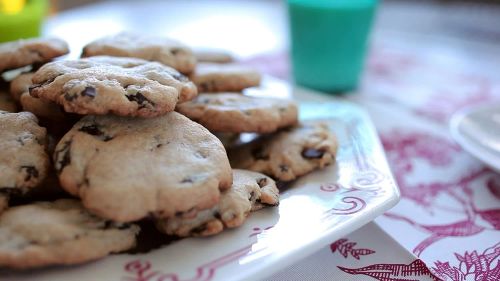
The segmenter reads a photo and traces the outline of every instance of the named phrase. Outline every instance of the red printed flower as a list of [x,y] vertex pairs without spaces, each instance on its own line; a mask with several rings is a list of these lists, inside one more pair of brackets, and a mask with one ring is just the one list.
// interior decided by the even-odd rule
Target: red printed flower
[[440,280],[433,275],[422,261],[418,259],[407,265],[405,264],[375,264],[360,268],[352,269],[338,266],[338,268],[347,273],[353,275],[366,275],[374,278],[380,281],[390,281],[413,280],[431,280],[436,281]]
[[349,254],[356,259],[359,260],[361,256],[365,255],[369,255],[376,252],[374,250],[366,249],[355,249],[354,247],[358,243],[354,242],[348,242],[348,239],[339,239],[330,245],[331,252],[334,253],[337,251],[345,258],[347,258]]
[[436,275],[445,280],[455,281],[470,280],[493,281],[500,280],[500,242],[495,245],[487,249],[479,255],[476,250],[469,253],[467,251],[462,255],[455,253],[455,256],[459,262],[459,266],[450,266],[449,262],[443,262],[439,261],[435,262],[435,266],[432,270]]

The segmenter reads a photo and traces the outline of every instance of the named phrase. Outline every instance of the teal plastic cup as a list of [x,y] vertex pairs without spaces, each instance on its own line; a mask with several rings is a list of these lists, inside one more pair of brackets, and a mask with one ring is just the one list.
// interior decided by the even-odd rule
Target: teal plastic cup
[[288,8],[291,34],[291,56],[294,81],[300,85],[325,92],[338,93],[355,89],[357,85],[363,68],[368,39],[378,0],[288,0]]

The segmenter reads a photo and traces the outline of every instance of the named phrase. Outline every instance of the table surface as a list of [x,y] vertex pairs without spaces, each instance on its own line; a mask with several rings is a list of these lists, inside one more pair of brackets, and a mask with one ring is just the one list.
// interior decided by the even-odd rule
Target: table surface
[[[377,127],[394,174],[401,189],[402,199],[397,206],[376,220],[376,224],[414,255],[417,261],[423,261],[434,275],[444,280],[500,280],[500,177],[464,151],[449,138],[448,121],[453,113],[466,106],[500,100],[500,8],[490,4],[459,3],[455,4],[424,4],[420,1],[386,1],[380,6],[372,37],[370,51],[360,89],[344,98],[360,104],[369,112]],[[44,34],[59,36],[69,41],[72,50],[80,50],[83,45],[97,37],[125,30],[175,37],[194,47],[215,47],[229,50],[240,60],[274,76],[289,80],[288,36],[285,4],[281,1],[118,1],[100,3],[60,13],[48,20],[44,27]],[[389,280],[366,272],[353,274],[364,280],[369,276],[375,280]],[[301,279],[287,273],[274,276],[272,280]],[[314,264],[306,261],[288,272],[307,271],[306,264]],[[323,259],[324,251],[307,260]]]

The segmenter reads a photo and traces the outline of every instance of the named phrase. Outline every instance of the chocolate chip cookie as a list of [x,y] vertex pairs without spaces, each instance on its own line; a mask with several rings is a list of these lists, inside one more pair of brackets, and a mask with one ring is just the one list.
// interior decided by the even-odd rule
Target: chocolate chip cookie
[[10,69],[13,69],[39,63],[43,63],[49,61],[54,58],[67,54],[69,51],[67,43],[62,40],[55,38],[34,38],[30,39],[27,39],[9,42],[0,44],[0,73]]
[[287,130],[280,131],[275,134],[261,137],[252,142],[229,149],[229,155],[232,167],[250,170],[260,172],[282,181],[289,181],[319,168],[323,168],[328,165],[334,162],[338,144],[334,135],[325,124],[312,122],[308,122]]
[[142,35],[124,32],[111,36],[101,38],[85,46],[82,53],[82,57],[86,57],[102,55],[122,57],[134,57],[144,59],[150,61],[155,61],[174,68],[180,72],[185,74],[189,74],[193,71],[196,64],[196,59],[191,49],[185,45],[177,41],[168,38]]
[[24,111],[27,111],[32,113],[38,117],[54,121],[61,121],[66,119],[66,113],[56,103],[39,98],[32,97],[27,91],[21,95],[20,102],[21,106]]
[[207,94],[205,93],[200,95],[192,101],[178,105],[176,110],[193,120],[203,125],[211,131],[217,132],[234,133],[249,132],[268,133],[276,131],[277,129],[297,124],[298,112],[296,104],[290,100],[266,98],[246,96],[236,93],[227,93]]
[[12,113],[0,111],[0,194],[4,197],[14,194],[23,194],[32,188],[40,184],[46,176],[49,164],[49,158],[45,150],[46,144],[46,130],[38,125],[36,116],[28,112]]
[[155,117],[174,110],[176,104],[194,98],[197,93],[196,86],[176,70],[156,62],[149,62],[144,60],[132,58],[104,57],[93,57],[91,58],[68,61],[58,61],[49,63],[41,67],[32,78],[33,84],[29,90],[32,96],[52,101],[62,105],[65,111],[81,114],[94,114],[101,115],[111,113],[124,116]]
[[32,113],[39,118],[51,120],[55,121],[59,121],[64,120],[66,115],[64,111],[54,102],[38,98],[32,97],[29,93],[29,89],[32,84],[32,78],[34,74],[34,72],[22,73],[10,82],[10,93],[13,98],[20,104],[23,111],[27,111]]
[[220,232],[225,228],[233,228],[242,225],[251,211],[255,211],[267,206],[277,206],[279,203],[279,191],[274,181],[270,178],[262,174],[250,171],[234,169],[233,172],[233,183],[232,187],[222,193],[219,203],[215,206],[209,209],[198,212],[194,217],[176,217],[169,219],[157,221],[157,226],[159,230],[169,235],[174,235],[182,237],[191,236],[207,236],[216,234]]
[[234,59],[232,55],[228,52],[223,50],[218,49],[198,48],[193,49],[197,62],[219,63],[229,63],[234,61]]
[[58,142],[54,156],[55,167],[63,188],[72,194],[81,198],[85,207],[102,217],[123,222],[138,220],[150,215],[167,218],[187,212],[194,212],[214,206],[218,202],[220,191],[231,187],[232,173],[224,147],[218,139],[203,127],[176,112],[170,112],[163,116],[146,119],[131,118],[112,116],[85,116]]
[[12,97],[13,98],[18,102],[19,102],[22,94],[29,91],[29,88],[32,84],[32,78],[34,74],[34,72],[26,72],[28,73],[23,73],[19,75],[12,80],[10,84],[10,93]]
[[0,109],[1,111],[16,112],[17,110],[17,106],[14,100],[9,94],[9,93],[2,89],[0,89]]
[[27,205],[13,207],[4,212],[0,217],[0,266],[9,268],[24,269],[53,265],[66,265],[83,263],[101,258],[113,253],[124,251],[133,247],[139,230],[138,226],[114,222],[91,215],[77,200],[63,199],[52,202],[39,202]]
[[228,64],[199,63],[196,68],[194,73],[190,75],[190,79],[195,83],[198,88],[199,92],[239,92],[248,87],[259,86],[261,79],[261,75],[256,71],[251,68],[242,65]]

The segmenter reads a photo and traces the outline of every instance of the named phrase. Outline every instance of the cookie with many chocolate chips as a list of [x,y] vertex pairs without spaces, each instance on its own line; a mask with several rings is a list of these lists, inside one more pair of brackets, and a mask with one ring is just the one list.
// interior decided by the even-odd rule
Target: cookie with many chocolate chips
[[212,208],[198,212],[194,217],[177,217],[157,221],[157,226],[159,230],[169,235],[174,235],[182,237],[191,236],[207,236],[216,234],[220,232],[225,228],[233,228],[242,225],[251,211],[256,211],[261,209],[266,206],[277,206],[279,203],[279,191],[274,181],[270,178],[262,174],[250,171],[234,169],[233,172],[233,183],[232,187],[222,193],[219,203]]
[[121,57],[132,57],[139,58],[150,61],[155,61],[174,68],[180,72],[185,74],[189,74],[193,71],[196,64],[196,59],[191,49],[185,45],[177,41],[168,38],[142,35],[124,32],[111,36],[101,38],[85,46],[82,53],[82,57],[98,56],[103,55]]
[[221,191],[230,187],[232,180],[231,170],[224,147],[218,139],[202,126],[174,111],[163,116],[146,119],[131,118],[112,116],[85,116],[59,141],[54,154],[54,160],[61,184],[66,191],[81,198],[86,208],[102,217],[124,222],[137,220],[150,215],[167,218],[187,212],[195,213],[200,210],[212,207],[217,203]]
[[246,96],[238,93],[222,93],[210,94],[202,93],[192,101],[178,105],[176,110],[193,120],[201,124],[213,132],[234,133],[249,132],[268,133],[273,132],[280,128],[295,125],[298,121],[298,110],[296,104],[290,100]]
[[68,46],[66,42],[60,39],[54,38],[33,38],[31,39],[24,39],[0,44],[0,73],[10,69],[13,69],[35,64],[47,62],[54,58],[61,56],[69,52]]
[[139,230],[139,226],[114,222],[91,215],[77,200],[63,199],[52,202],[40,202],[10,208],[0,216],[0,266],[9,268],[24,269],[53,265],[67,265],[83,263],[101,258],[113,253],[121,252],[134,247]]
[[261,75],[253,69],[242,65],[229,64],[199,63],[196,67],[195,72],[190,75],[190,79],[195,83],[198,88],[199,92],[238,92],[249,87],[259,86],[261,79]]
[[40,184],[46,176],[49,164],[49,158],[46,152],[46,130],[38,125],[36,116],[28,112],[10,113],[0,110],[0,195],[7,197],[14,195],[23,194]]
[[252,142],[229,149],[229,155],[232,167],[250,170],[260,172],[282,181],[289,181],[317,169],[323,168],[328,165],[334,162],[338,144],[335,136],[329,129],[327,125],[322,123],[308,122],[296,127],[281,131],[274,134],[261,137]]
[[101,115],[112,113],[116,115],[127,116],[152,117],[161,115],[174,110],[176,104],[182,102],[190,100],[196,96],[197,90],[193,83],[174,69],[155,62],[149,62],[144,60],[132,58],[104,57],[93,57],[91,58],[68,61],[58,61],[49,63],[41,67],[32,78],[33,84],[29,90],[32,96],[55,102],[63,106],[65,111],[81,114],[94,114]]

